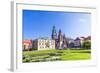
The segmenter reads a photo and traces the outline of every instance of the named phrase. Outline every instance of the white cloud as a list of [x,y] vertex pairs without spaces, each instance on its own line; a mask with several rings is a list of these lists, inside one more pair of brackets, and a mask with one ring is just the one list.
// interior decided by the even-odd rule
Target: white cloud
[[82,22],[86,22],[86,20],[82,18],[81,18],[77,21]]

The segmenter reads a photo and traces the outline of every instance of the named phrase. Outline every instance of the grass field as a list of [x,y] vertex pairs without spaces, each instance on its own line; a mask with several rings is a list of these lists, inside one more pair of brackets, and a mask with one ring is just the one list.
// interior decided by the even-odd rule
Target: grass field
[[44,50],[40,51],[23,51],[23,62],[39,62],[52,61],[61,61],[74,60],[87,60],[91,59],[91,50]]

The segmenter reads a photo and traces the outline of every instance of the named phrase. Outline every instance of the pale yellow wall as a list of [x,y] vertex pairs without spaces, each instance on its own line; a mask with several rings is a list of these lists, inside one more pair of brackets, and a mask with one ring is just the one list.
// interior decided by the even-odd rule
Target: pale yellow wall
[[[48,40],[44,39],[39,39],[38,42],[38,50],[44,50],[55,49],[55,41],[54,40],[50,40],[46,39]],[[48,46],[49,44],[49,48]],[[46,45],[47,45],[47,46],[46,47]]]

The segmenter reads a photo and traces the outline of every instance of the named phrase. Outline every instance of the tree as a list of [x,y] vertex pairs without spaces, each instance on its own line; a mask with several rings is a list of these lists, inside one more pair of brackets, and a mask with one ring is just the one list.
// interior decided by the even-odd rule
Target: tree
[[89,41],[84,41],[82,47],[82,48],[87,49],[91,49],[91,42]]

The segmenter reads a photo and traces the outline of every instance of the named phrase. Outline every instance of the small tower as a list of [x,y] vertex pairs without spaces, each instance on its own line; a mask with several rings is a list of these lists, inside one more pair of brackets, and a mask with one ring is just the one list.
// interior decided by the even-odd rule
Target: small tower
[[55,26],[53,26],[51,38],[53,39],[51,40],[55,40],[55,48],[57,48],[57,34]]
[[67,40],[65,34],[63,36],[63,48],[66,49],[67,47]]
[[63,49],[63,36],[61,30],[61,28],[58,33],[58,49]]

